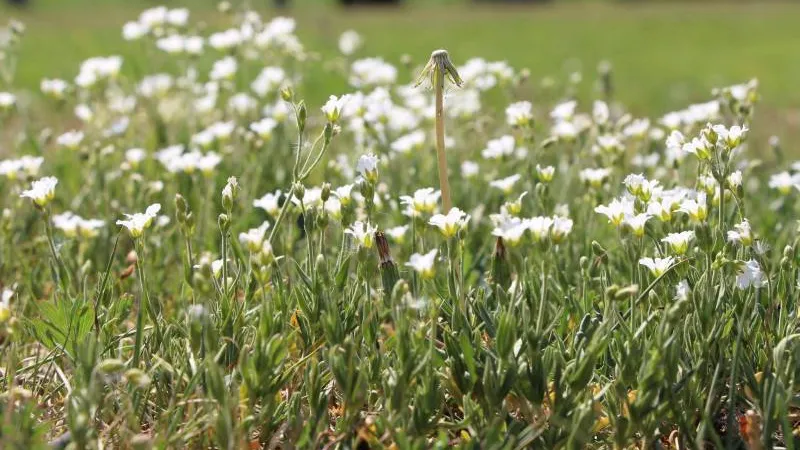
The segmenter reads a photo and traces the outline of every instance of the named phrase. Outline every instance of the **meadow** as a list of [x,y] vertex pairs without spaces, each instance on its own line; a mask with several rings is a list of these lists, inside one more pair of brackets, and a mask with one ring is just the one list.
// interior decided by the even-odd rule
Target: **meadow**
[[29,10],[4,9],[0,43],[0,448],[463,449],[585,448],[612,449],[794,448],[800,441],[799,223],[800,161],[793,160],[797,123],[800,36],[792,30],[800,6],[787,4],[624,5],[566,2],[546,7],[469,7],[451,1],[397,9],[338,10],[314,1],[281,11],[239,5],[141,8],[136,2],[42,1]]

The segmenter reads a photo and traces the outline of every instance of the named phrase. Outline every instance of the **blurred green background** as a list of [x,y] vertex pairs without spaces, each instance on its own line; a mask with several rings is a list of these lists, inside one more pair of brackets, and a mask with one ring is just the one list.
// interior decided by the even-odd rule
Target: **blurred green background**
[[[584,72],[584,90],[591,90],[597,64],[604,59],[613,63],[618,97],[635,113],[657,116],[692,102],[708,100],[711,88],[759,78],[763,99],[757,114],[758,136],[800,137],[800,2],[650,1],[641,0],[603,1],[555,0],[542,5],[522,2],[435,0],[411,0],[398,7],[340,8],[334,0],[291,0],[289,9],[271,9],[271,0],[249,2],[267,15],[290,15],[298,20],[298,34],[309,49],[325,54],[336,52],[338,34],[352,27],[366,38],[360,55],[379,55],[398,65],[402,54],[410,54],[415,63],[423,63],[433,48],[447,48],[457,64],[477,55],[492,60],[507,60],[516,68],[529,68],[535,81],[547,76],[562,79],[576,69]],[[17,74],[17,85],[36,90],[40,79],[46,76],[73,79],[80,61],[93,55],[122,54],[129,66],[153,73],[138,43],[124,43],[119,30],[125,21],[135,18],[141,10],[161,2],[132,0],[32,0],[26,9],[0,6],[0,17],[15,17],[28,25]],[[304,95],[311,101],[319,101],[330,93],[339,93],[346,87],[322,70],[308,74],[309,84]],[[208,21],[212,28],[218,20],[213,1],[163,1],[168,6],[190,6],[194,20]]]

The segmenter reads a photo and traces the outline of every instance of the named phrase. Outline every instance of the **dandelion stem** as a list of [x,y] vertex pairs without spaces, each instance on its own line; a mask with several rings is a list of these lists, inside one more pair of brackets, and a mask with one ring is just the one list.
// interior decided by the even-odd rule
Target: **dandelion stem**
[[437,71],[434,73],[435,91],[435,121],[436,143],[437,157],[440,186],[442,196],[443,208],[445,212],[450,211],[452,204],[449,185],[447,167],[447,160],[445,150],[445,135],[443,98],[444,84],[445,78],[443,73]]

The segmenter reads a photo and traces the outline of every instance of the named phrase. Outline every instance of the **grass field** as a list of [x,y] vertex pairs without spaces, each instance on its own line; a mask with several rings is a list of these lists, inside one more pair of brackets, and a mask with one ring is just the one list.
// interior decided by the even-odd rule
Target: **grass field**
[[[562,78],[570,71],[582,70],[585,75],[584,89],[591,89],[592,73],[600,60],[609,60],[614,66],[619,98],[636,113],[657,115],[694,101],[705,101],[712,87],[759,78],[764,106],[759,118],[770,126],[765,132],[786,136],[800,134],[800,90],[791,88],[800,80],[800,36],[796,27],[800,4],[779,3],[759,4],[662,4],[627,5],[570,2],[538,7],[521,5],[473,7],[469,5],[413,2],[405,8],[342,10],[317,1],[295,2],[295,8],[274,13],[295,15],[299,23],[299,35],[311,48],[334,52],[337,35],[347,28],[358,29],[366,39],[365,55],[380,55],[397,63],[403,53],[411,55],[420,64],[432,48],[448,48],[457,63],[473,56],[513,61],[515,66],[529,68],[535,80],[547,76]],[[146,66],[137,46],[123,44],[119,31],[122,24],[135,16],[149,2],[40,0],[28,11],[9,11],[29,25],[18,74],[20,85],[35,89],[43,76],[74,77],[80,60],[95,55],[123,52],[124,57],[141,67]],[[309,74],[305,95],[316,102],[345,88],[318,72]],[[191,5],[196,16],[203,6],[212,2],[182,2]]]
[[[28,25],[0,37],[0,449],[388,449],[733,449],[800,448],[800,163],[792,143],[798,142],[800,5],[770,4],[586,3],[566,0],[546,7],[477,7],[449,1],[411,2],[403,9],[340,10],[311,0],[281,13],[297,17],[299,38],[289,20],[245,12],[226,15],[195,1],[189,22],[181,10],[154,9],[126,29],[140,40],[124,43],[119,28],[146,6],[130,1],[35,0],[31,10],[12,12]],[[367,44],[354,54],[336,47],[346,28],[359,31]],[[594,93],[595,69],[605,59],[614,65],[613,81]],[[410,89],[408,83],[420,72],[434,89]],[[16,80],[8,81],[16,61],[18,36],[23,45]],[[782,146],[765,139],[774,133],[784,138]],[[462,90],[444,95],[451,83]]]

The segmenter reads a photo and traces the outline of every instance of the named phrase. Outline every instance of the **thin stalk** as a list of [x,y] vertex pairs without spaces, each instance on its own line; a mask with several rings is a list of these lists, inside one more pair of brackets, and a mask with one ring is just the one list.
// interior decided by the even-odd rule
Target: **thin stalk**
[[136,267],[137,277],[139,281],[141,293],[137,315],[135,341],[133,361],[133,367],[138,368],[139,363],[141,356],[141,352],[144,329],[144,318],[146,310],[149,306],[149,299],[144,278],[144,272],[142,260],[144,256],[143,251],[143,245],[137,240],[135,247],[137,251]]
[[448,178],[447,165],[447,161],[445,151],[445,134],[443,98],[445,78],[443,72],[435,71],[433,76],[435,93],[435,122],[436,144],[438,170],[443,207],[446,214],[452,207],[452,203]]

